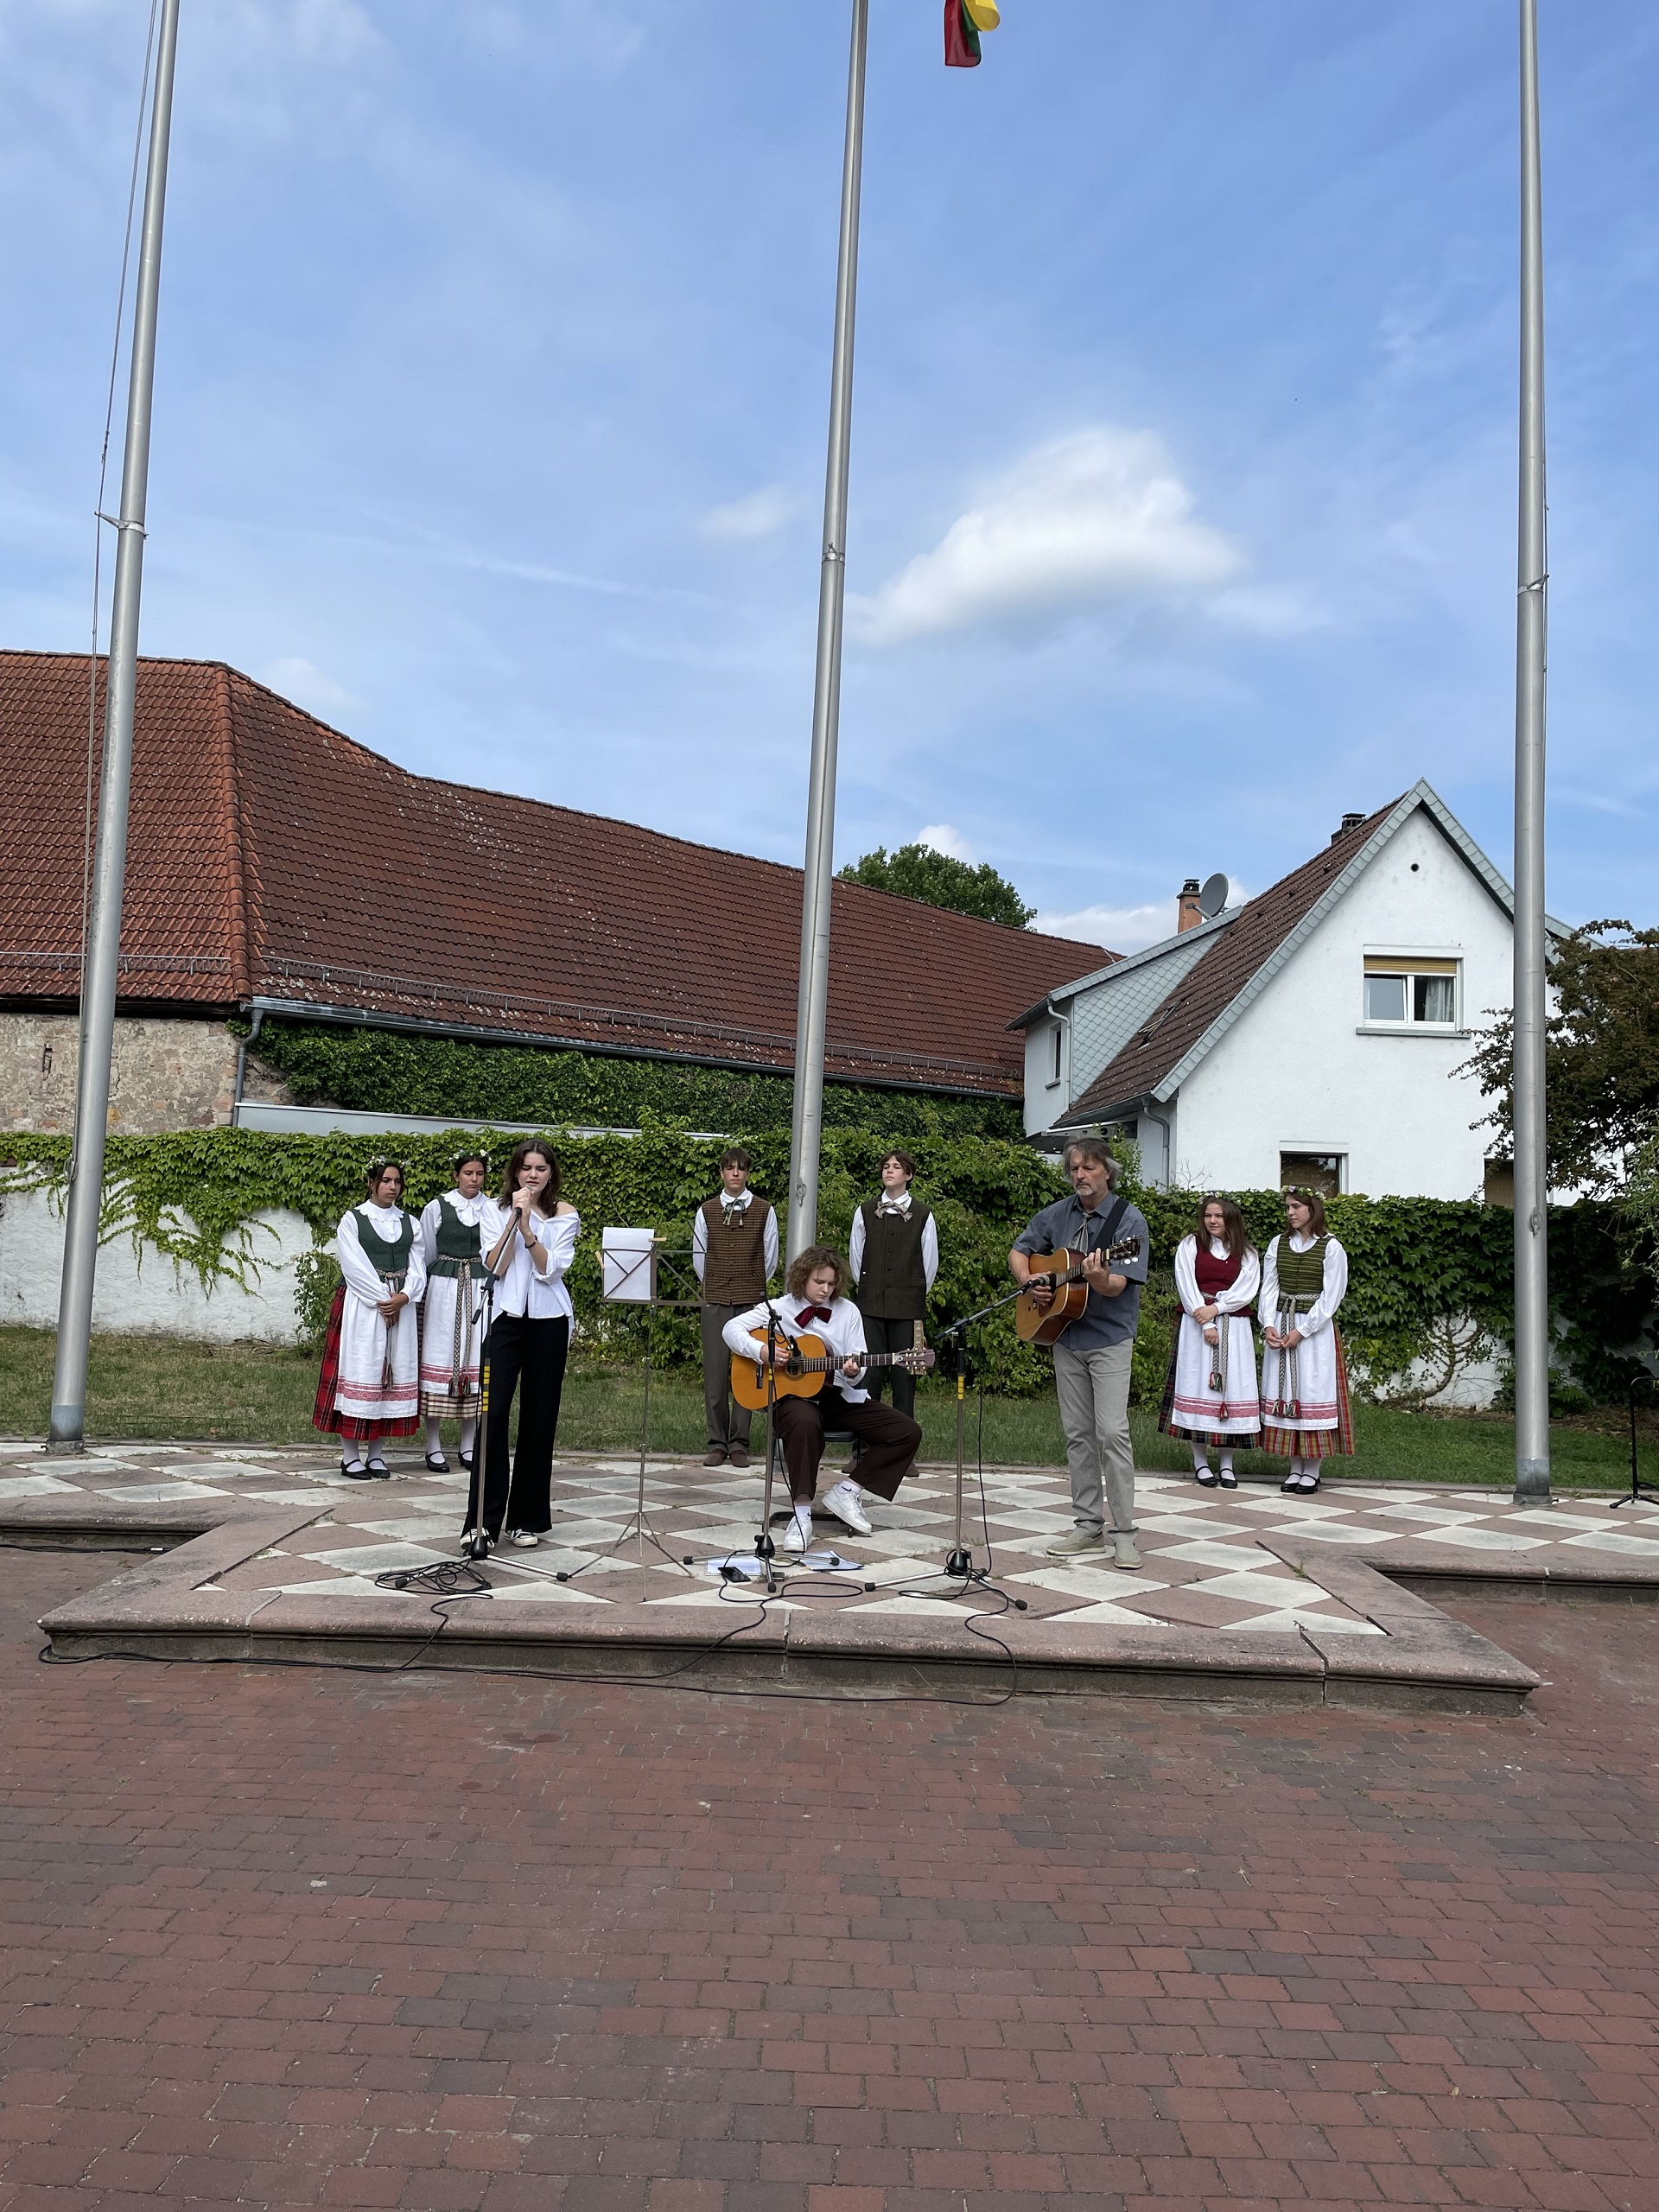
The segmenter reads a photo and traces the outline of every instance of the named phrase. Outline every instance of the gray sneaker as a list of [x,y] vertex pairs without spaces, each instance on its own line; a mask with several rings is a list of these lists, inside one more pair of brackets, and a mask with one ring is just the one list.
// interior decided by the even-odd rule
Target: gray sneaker
[[1046,1555],[1052,1557],[1068,1557],[1088,1554],[1102,1554],[1108,1549],[1107,1539],[1102,1532],[1090,1533],[1078,1529],[1056,1538],[1046,1546]]
[[1133,1571],[1140,1569],[1142,1565],[1141,1558],[1132,1536],[1126,1534],[1119,1534],[1113,1538],[1114,1566],[1117,1569]]

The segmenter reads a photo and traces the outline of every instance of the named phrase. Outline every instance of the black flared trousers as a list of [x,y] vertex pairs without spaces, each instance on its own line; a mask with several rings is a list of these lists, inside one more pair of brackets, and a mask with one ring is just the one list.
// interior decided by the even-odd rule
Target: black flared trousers
[[[477,1452],[470,1491],[467,1529],[481,1527],[497,1541],[505,1527],[542,1534],[550,1529],[550,1471],[569,1348],[569,1324],[566,1317],[533,1319],[499,1313],[493,1323],[483,1352],[487,1376],[487,1416],[482,1450]],[[509,1453],[509,1423],[515,1391],[519,1395],[519,1422],[516,1452]]]

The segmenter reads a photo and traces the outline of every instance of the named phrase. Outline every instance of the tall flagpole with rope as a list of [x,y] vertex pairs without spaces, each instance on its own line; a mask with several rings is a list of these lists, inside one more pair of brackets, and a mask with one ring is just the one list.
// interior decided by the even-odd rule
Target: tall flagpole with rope
[[[816,1241],[820,1166],[845,582],[845,568],[868,0],[852,0],[823,540],[804,876],[786,1253],[791,1260]],[[947,67],[975,67],[980,60],[979,33],[995,27],[1000,16],[994,0],[944,0],[944,40]]]
[[162,246],[180,0],[162,0],[134,315],[128,404],[113,593],[96,853],[81,981],[80,1043],[73,1153],[63,1260],[48,1451],[76,1453],[83,1449],[91,1322],[102,1199],[124,892]]

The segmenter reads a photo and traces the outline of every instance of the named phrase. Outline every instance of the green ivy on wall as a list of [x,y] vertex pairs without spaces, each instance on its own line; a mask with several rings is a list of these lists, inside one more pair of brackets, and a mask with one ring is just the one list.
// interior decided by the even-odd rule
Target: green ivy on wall
[[[690,1128],[742,1134],[790,1126],[794,1085],[787,1076],[743,1073],[654,1060],[606,1058],[571,1051],[474,1043],[378,1030],[267,1020],[253,1048],[257,1058],[280,1074],[296,1101],[350,1109],[545,1126],[639,1127],[652,1116],[674,1119]],[[1017,1100],[957,1097],[832,1083],[824,1087],[824,1125],[877,1130],[890,1139],[976,1135],[1018,1141],[1024,1126]],[[236,1034],[247,1034],[246,1021],[232,1024]]]
[[[320,1245],[363,1192],[363,1163],[383,1148],[404,1162],[407,1202],[416,1210],[450,1185],[450,1161],[461,1141],[493,1142],[486,1129],[386,1140],[222,1129],[110,1137],[103,1241],[125,1236],[211,1283],[255,1277],[269,1232],[257,1217],[287,1209],[306,1219]],[[1456,1201],[1345,1197],[1328,1202],[1331,1226],[1350,1252],[1351,1285],[1341,1323],[1361,1387],[1376,1392],[1433,1346],[1437,1327],[1461,1316],[1506,1343],[1511,1325],[1512,1214]],[[650,1226],[684,1250],[695,1208],[717,1187],[720,1144],[648,1115],[639,1136],[557,1137],[565,1187],[585,1224],[570,1281],[579,1318],[594,1345],[632,1351],[648,1325],[657,1357],[672,1362],[697,1357],[696,1315],[664,1310],[645,1319],[601,1303],[598,1231],[605,1225]],[[1027,1220],[1065,1189],[1056,1170],[1024,1145],[976,1135],[915,1135],[918,1189],[938,1215],[942,1264],[929,1315],[934,1341],[948,1319],[989,1303],[1007,1289],[1007,1250]],[[1633,1351],[1655,1327],[1655,1246],[1608,1205],[1584,1203],[1550,1213],[1550,1277],[1558,1357],[1580,1389],[1600,1402],[1621,1396],[1635,1363]],[[1133,1382],[1137,1403],[1158,1402],[1173,1320],[1169,1258],[1197,1217],[1198,1193],[1135,1191],[1150,1225],[1155,1277],[1145,1299]],[[838,1127],[825,1132],[818,1214],[823,1239],[845,1246],[855,1205],[875,1189],[889,1132]],[[1051,1361],[1019,1341],[1007,1307],[976,1332],[976,1365],[989,1389],[1020,1396],[1047,1387]],[[67,1138],[14,1133],[0,1138],[0,1191],[66,1190],[70,1147]],[[779,1129],[750,1138],[756,1189],[776,1200],[786,1185],[789,1135]],[[1262,1248],[1283,1224],[1278,1192],[1239,1194],[1252,1237]],[[301,1291],[314,1308],[325,1305],[333,1274],[326,1265],[306,1271]]]

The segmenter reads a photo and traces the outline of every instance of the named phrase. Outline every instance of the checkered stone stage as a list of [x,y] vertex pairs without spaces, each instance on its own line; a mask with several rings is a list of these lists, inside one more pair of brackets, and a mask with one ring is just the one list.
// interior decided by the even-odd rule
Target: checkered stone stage
[[[1065,1561],[1046,1559],[1045,1546],[1072,1525],[1064,1470],[994,1468],[967,1478],[966,1531],[977,1565],[1034,1618],[1077,1625],[1381,1637],[1381,1628],[1257,1542],[1263,1536],[1360,1555],[1409,1536],[1419,1556],[1535,1562],[1542,1555],[1576,1569],[1659,1574],[1659,1514],[1612,1517],[1601,1499],[1517,1510],[1503,1493],[1332,1483],[1306,1501],[1248,1482],[1235,1492],[1202,1491],[1187,1478],[1144,1473],[1136,1480],[1143,1571],[1116,1571],[1108,1556]],[[25,1501],[106,1500],[125,1508],[207,1502],[325,1508],[321,1517],[255,1557],[232,1567],[203,1590],[385,1604],[375,1576],[455,1559],[466,1501],[464,1475],[432,1476],[414,1451],[394,1452],[389,1482],[345,1483],[331,1454],[310,1449],[137,1445],[99,1447],[79,1459],[46,1459],[36,1444],[0,1445],[0,1513]],[[494,1604],[516,1606],[720,1608],[733,1594],[706,1573],[709,1559],[753,1552],[763,1486],[758,1470],[706,1470],[697,1461],[654,1458],[646,1463],[646,1515],[670,1557],[626,1533],[636,1503],[638,1458],[564,1454],[554,1470],[553,1531],[534,1551],[503,1547],[486,1565]],[[874,1617],[1001,1609],[1002,1600],[987,1589],[963,1590],[942,1573],[953,1534],[952,1470],[927,1465],[906,1482],[894,1504],[868,1501],[874,1534],[861,1539],[825,1517],[820,1539],[859,1565],[856,1576],[815,1577],[810,1604]]]

